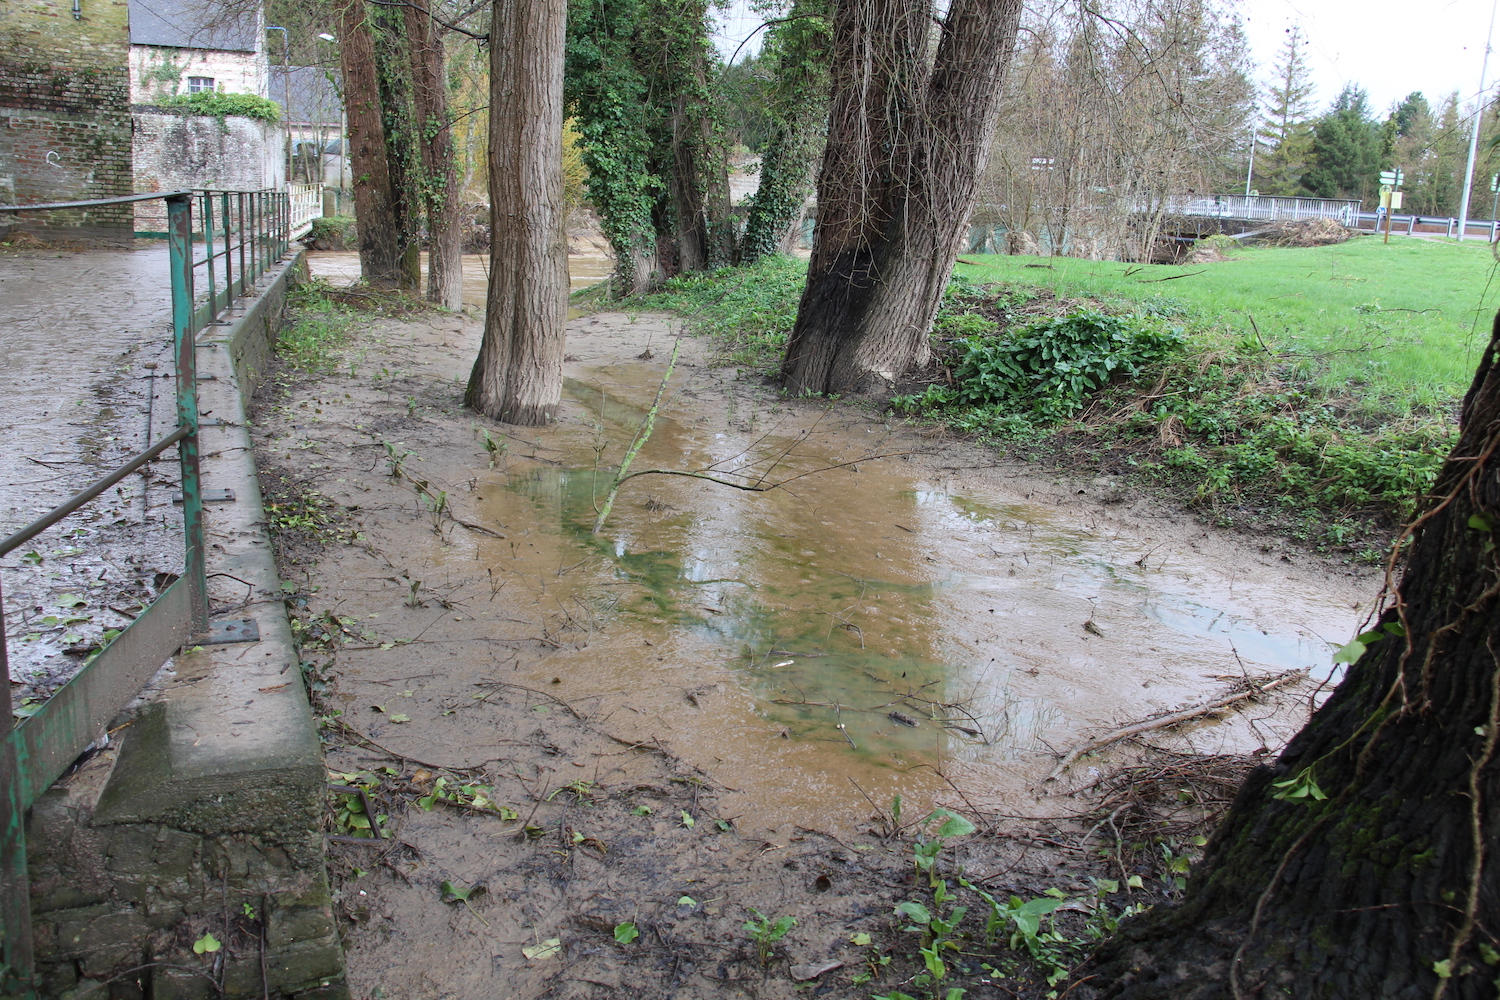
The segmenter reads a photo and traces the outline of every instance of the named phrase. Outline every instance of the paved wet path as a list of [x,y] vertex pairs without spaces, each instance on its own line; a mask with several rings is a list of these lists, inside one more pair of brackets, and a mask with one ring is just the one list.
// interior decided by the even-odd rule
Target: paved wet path
[[[173,424],[170,300],[167,245],[150,242],[136,249],[12,252],[0,257],[0,471],[0,536],[11,534],[168,432]],[[142,603],[154,597],[156,576],[180,568],[180,523],[169,494],[177,485],[174,465],[164,460],[152,468],[153,480],[134,475],[77,514],[0,561],[12,677],[33,680],[47,690],[77,669],[81,652],[106,629],[123,627]]]

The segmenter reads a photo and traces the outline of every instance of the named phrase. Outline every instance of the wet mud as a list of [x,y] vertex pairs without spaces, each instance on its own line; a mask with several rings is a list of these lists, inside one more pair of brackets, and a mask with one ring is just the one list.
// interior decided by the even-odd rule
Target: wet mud
[[[628,987],[649,996],[791,996],[806,965],[846,963],[817,979],[817,994],[865,995],[852,981],[868,955],[849,938],[870,932],[880,948],[915,951],[890,918],[892,901],[911,893],[909,844],[887,838],[897,795],[907,823],[939,805],[973,816],[982,829],[953,855],[998,892],[1081,891],[1098,859],[1071,824],[1102,772],[1140,752],[1131,744],[1079,762],[1059,783],[1043,782],[1061,755],[1093,734],[1220,695],[1242,680],[1308,669],[1315,679],[1149,739],[1179,751],[1232,757],[1275,751],[1300,725],[1333,649],[1355,631],[1379,585],[1370,573],[1317,561],[1277,542],[1215,532],[1112,483],[997,462],[993,454],[850,407],[791,400],[709,363],[708,345],[688,338],[651,434],[627,482],[598,534],[592,528],[615,466],[653,403],[677,330],[667,318],[599,314],[570,323],[565,404],[555,426],[506,428],[461,409],[462,388],[479,341],[473,320],[436,314],[416,322],[372,322],[338,373],[262,399],[256,420],[262,476],[335,507],[359,535],[283,565],[338,783],[369,788],[390,839],[332,847],[357,997],[601,996]],[[742,925],[753,910],[799,919],[764,967]],[[1079,846],[1048,854],[1043,828]],[[613,929],[628,920],[641,937],[617,944]]]

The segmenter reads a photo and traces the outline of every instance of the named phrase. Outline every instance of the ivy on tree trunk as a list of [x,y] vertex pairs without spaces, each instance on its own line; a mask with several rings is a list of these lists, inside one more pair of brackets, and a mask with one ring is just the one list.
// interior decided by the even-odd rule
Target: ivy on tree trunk
[[1500,821],[1500,548],[1500,316],[1462,409],[1461,435],[1421,513],[1403,536],[1406,570],[1373,628],[1343,652],[1353,662],[1341,684],[1273,764],[1249,776],[1178,903],[1127,921],[1079,975],[1079,994],[1125,999],[1297,996],[1352,1000],[1372,998],[1493,998],[1500,985],[1500,867],[1495,858]]
[[829,87],[827,66],[831,42],[829,22],[830,0],[796,0],[786,17],[771,26],[762,55],[773,78],[770,97],[770,129],[761,154],[758,189],[750,200],[739,259],[744,264],[771,253],[790,252],[800,231],[804,205],[812,189],[817,156],[826,132]]
[[462,246],[459,197],[446,95],[447,75],[440,25],[431,16],[413,5],[404,9],[407,43],[411,58],[415,120],[422,172],[421,201],[426,214],[428,237],[428,264],[427,299],[454,311],[462,307]]
[[639,293],[676,273],[734,262],[736,238],[730,211],[726,157],[715,110],[717,72],[707,34],[706,0],[574,0],[569,16],[566,83],[568,109],[577,122],[587,168],[590,201],[599,212],[616,257],[620,293]]
[[374,36],[367,17],[366,0],[338,0],[341,67],[347,128],[347,153],[352,173],[362,278],[373,286],[397,287],[401,282],[401,254],[400,231],[394,206],[379,86],[377,79]]

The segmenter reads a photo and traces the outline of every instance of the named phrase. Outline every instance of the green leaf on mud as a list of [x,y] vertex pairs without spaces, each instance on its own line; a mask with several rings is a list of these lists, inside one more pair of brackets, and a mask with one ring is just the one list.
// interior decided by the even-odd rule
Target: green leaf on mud
[[684,810],[681,813],[681,819],[682,825],[690,829],[695,827],[695,821],[691,814]]
[[202,937],[195,941],[193,945],[193,950],[195,954],[213,953],[219,951],[222,945],[211,933],[205,933]]
[[931,914],[923,904],[913,901],[906,901],[897,905],[894,911],[898,914],[904,915],[916,923],[925,926],[931,922]]
[[628,944],[634,941],[639,935],[639,931],[635,923],[627,921],[616,925],[614,929],[614,938],[618,944]]

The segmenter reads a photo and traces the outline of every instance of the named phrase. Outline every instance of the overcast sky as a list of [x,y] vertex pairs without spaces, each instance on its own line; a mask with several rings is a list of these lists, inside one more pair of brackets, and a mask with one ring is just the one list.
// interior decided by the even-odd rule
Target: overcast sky
[[[1374,110],[1381,113],[1412,91],[1422,91],[1432,104],[1455,89],[1466,102],[1478,94],[1481,65],[1495,0],[1267,0],[1240,0],[1238,8],[1244,21],[1261,82],[1267,78],[1289,26],[1300,23],[1309,43],[1305,50],[1316,87],[1314,99],[1320,112],[1348,81],[1365,87]],[[720,14],[722,29],[718,43],[726,58],[761,20],[747,13],[745,0],[735,0],[730,12]],[[1486,79],[1491,90],[1500,71],[1500,57],[1492,56]],[[742,52],[753,50],[759,40],[759,34]]]

